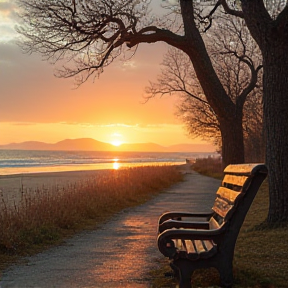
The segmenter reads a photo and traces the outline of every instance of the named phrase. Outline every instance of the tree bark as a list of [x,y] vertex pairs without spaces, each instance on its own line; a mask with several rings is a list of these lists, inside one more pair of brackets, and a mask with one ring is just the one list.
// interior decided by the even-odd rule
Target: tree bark
[[264,50],[263,56],[264,60],[264,75],[263,82],[264,93],[263,97],[264,103],[264,122],[267,140],[266,147],[266,161],[269,171],[269,183],[270,203],[268,217],[268,222],[275,222],[288,221],[288,135],[288,56],[287,58],[288,45],[284,45],[280,43],[274,42],[275,45]]
[[263,60],[263,89],[264,117],[264,124],[266,136],[266,162],[269,172],[269,185],[270,205],[267,220],[271,223],[288,221],[288,123],[288,22],[288,6],[285,7],[275,20],[272,19],[266,10],[262,0],[241,0],[242,4],[242,8],[246,24],[251,34],[258,44],[262,52]]
[[220,122],[220,126],[222,141],[222,164],[224,169],[228,164],[236,164],[245,162],[244,147],[243,131],[242,122],[242,117],[236,115],[229,120],[223,121]]
[[222,164],[224,168],[229,164],[244,163],[244,144],[242,122],[243,103],[239,104],[233,102],[227,94],[216,73],[212,64],[203,40],[200,33],[195,24],[193,13],[193,6],[190,1],[181,1],[181,9],[185,33],[186,44],[176,48],[178,48],[185,52],[189,57],[193,65],[195,72],[205,94],[207,101],[216,113],[220,126],[222,141]]

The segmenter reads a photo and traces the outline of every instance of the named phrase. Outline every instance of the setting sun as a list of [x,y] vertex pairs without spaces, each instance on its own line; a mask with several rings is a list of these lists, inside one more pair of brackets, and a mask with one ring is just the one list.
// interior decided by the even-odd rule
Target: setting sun
[[119,146],[124,143],[122,142],[124,141],[119,140],[114,140],[110,142],[110,143],[115,146]]
[[112,141],[111,139],[110,143],[115,146],[119,146],[124,143],[123,139],[123,135],[117,132],[115,132],[112,134],[111,135]]

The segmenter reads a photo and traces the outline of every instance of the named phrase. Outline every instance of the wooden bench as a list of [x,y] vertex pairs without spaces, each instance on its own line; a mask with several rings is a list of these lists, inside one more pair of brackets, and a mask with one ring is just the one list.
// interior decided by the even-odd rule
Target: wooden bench
[[195,269],[214,267],[218,270],[220,275],[221,287],[232,287],[233,281],[233,261],[234,249],[239,232],[250,206],[261,184],[267,175],[268,171],[264,164],[240,164],[236,165],[229,165],[224,171],[224,177],[221,185],[216,193],[216,197],[211,213],[168,212],[163,214],[159,219],[158,232],[158,247],[161,253],[170,259],[170,265],[178,279],[180,288],[190,288],[192,275]]

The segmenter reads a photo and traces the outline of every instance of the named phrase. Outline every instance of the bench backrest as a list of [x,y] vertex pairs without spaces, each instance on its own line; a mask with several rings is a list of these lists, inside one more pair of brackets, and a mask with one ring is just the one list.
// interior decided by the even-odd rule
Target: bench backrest
[[[222,181],[222,184],[219,188],[216,194],[216,198],[212,209],[214,213],[209,222],[210,229],[217,229],[228,223],[233,215],[234,221],[239,228],[240,229],[246,214],[261,184],[267,175],[268,171],[264,164],[235,164],[227,166],[224,172],[224,177]],[[241,212],[237,208],[241,203]],[[234,215],[235,213],[240,215]]]

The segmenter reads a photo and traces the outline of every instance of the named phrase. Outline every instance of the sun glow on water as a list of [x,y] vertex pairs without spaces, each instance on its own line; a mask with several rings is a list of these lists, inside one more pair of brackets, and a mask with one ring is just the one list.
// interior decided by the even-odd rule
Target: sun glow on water
[[118,169],[120,168],[120,163],[118,163],[119,159],[113,159],[114,163],[113,161],[113,169],[117,170]]

